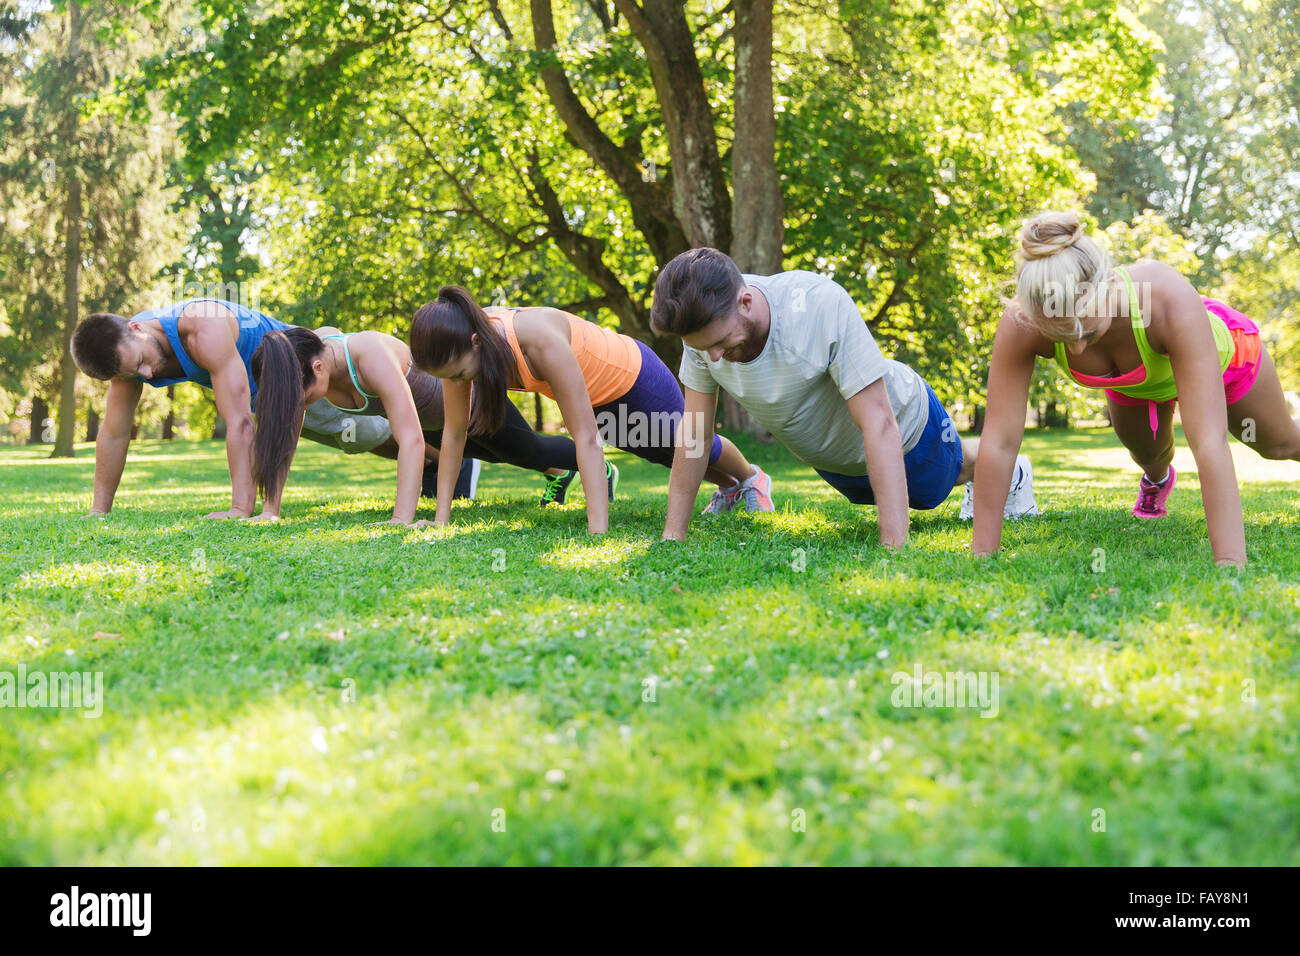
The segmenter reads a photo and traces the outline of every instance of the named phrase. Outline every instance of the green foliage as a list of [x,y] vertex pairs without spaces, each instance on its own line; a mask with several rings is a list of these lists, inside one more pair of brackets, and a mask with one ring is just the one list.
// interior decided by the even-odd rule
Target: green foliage
[[[81,189],[82,256],[79,295],[84,311],[134,312],[159,304],[155,285],[162,270],[179,252],[185,222],[167,214],[171,196],[164,184],[165,157],[175,126],[157,111],[157,94],[145,98],[155,108],[146,121],[122,114],[118,84],[140,57],[157,48],[159,36],[122,4],[82,4],[79,9],[84,20],[79,48],[72,50],[63,7],[34,11],[18,42],[0,41],[0,70],[5,88],[0,104],[0,297],[7,318],[7,334],[0,335],[0,389],[11,396],[1,404],[13,405],[13,393],[50,395],[56,378],[68,316],[64,303],[67,200],[74,181]],[[82,395],[98,395],[95,386],[84,386]]]
[[[536,174],[553,185],[567,222],[602,243],[604,261],[634,297],[645,302],[657,266],[633,207],[590,157],[564,136],[537,72],[550,59],[532,49],[529,21],[522,4],[504,4],[500,21],[476,4],[454,4],[442,20],[425,8],[287,0],[252,13],[240,3],[203,3],[203,26],[191,48],[168,59],[187,144],[196,155],[216,155],[229,141],[245,143],[266,165],[261,207],[274,210],[268,225],[275,277],[265,296],[288,315],[309,323],[319,318],[399,331],[442,282],[461,281],[486,300],[595,306],[601,292],[563,256],[543,214]],[[917,3],[845,3],[831,12],[800,8],[784,12],[776,26],[777,157],[787,199],[786,265],[829,271],[850,289],[886,346],[924,371],[949,403],[974,404],[982,391],[985,354],[998,307],[996,288],[1011,267],[1008,234],[1025,214],[1042,205],[1077,202],[1089,176],[1049,135],[1060,127],[1059,104],[1084,99],[1090,115],[1124,118],[1148,108],[1154,40],[1110,1],[1010,9],[978,2]],[[603,28],[590,7],[559,9],[560,64],[605,134],[642,161],[646,176],[672,177],[663,119],[643,51],[624,24]],[[692,7],[695,42],[724,151],[733,138],[730,13]]]
[[[393,463],[304,445],[295,460],[283,522],[272,526],[202,521],[228,494],[222,446],[145,443],[136,450],[113,515],[99,523],[77,517],[89,500],[91,462],[43,463],[27,450],[0,453],[0,670],[103,671],[106,693],[102,718],[36,709],[6,711],[0,726],[0,864],[756,864],[1297,865],[1300,834],[1292,800],[1300,782],[1300,661],[1294,636],[1300,569],[1293,463],[1267,463],[1236,445],[1252,565],[1240,576],[1212,568],[1194,470],[1184,447],[1171,516],[1155,528],[1128,515],[1138,474],[1110,433],[1030,435],[1043,517],[1008,526],[1005,557],[975,563],[956,500],[914,518],[914,543],[897,555],[878,549],[873,509],[853,507],[773,445],[744,449],[774,475],[778,513],[696,522],[687,546],[658,543],[668,472],[626,457],[607,538],[585,537],[580,501],[554,512],[535,507],[539,483],[516,468],[485,466],[479,502],[458,507],[448,533],[371,527],[391,506]],[[893,674],[926,671],[991,671],[999,676],[999,711],[892,707]],[[1094,832],[1095,808],[1106,811],[1106,832]]]

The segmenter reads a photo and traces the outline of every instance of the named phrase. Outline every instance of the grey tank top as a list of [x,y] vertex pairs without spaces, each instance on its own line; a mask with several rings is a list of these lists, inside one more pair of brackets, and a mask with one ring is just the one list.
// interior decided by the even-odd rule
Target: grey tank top
[[[443,429],[444,417],[441,381],[416,368],[412,361],[404,377],[410,389],[422,429],[427,431]],[[343,413],[359,416],[376,416],[389,417],[379,397],[367,392],[360,386],[348,345],[348,340],[355,332],[322,337],[324,340],[341,338],[351,380],[358,393],[366,400],[360,408],[349,408],[330,404]]]

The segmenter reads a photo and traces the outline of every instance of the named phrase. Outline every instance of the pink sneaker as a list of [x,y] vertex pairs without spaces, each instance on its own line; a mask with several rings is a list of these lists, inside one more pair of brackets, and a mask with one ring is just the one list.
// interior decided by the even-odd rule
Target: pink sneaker
[[1176,470],[1170,465],[1169,476],[1163,484],[1154,484],[1144,474],[1141,479],[1138,498],[1133,510],[1133,516],[1144,519],[1162,518],[1168,515],[1166,503],[1176,483]]

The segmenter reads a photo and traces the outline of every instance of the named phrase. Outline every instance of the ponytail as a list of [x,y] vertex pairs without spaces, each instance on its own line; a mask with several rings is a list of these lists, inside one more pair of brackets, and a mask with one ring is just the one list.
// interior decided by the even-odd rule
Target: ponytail
[[304,412],[305,391],[314,381],[313,360],[323,354],[325,345],[315,333],[308,329],[292,327],[267,333],[251,358],[250,367],[257,389],[253,471],[257,487],[264,499],[274,497],[284,486],[299,436],[300,417]]
[[445,367],[473,349],[472,336],[478,334],[481,360],[479,373],[473,381],[469,433],[475,435],[496,433],[504,425],[510,367],[515,362],[509,344],[468,291],[459,286],[448,285],[440,287],[436,300],[421,307],[414,316],[409,341],[413,363],[427,372]]

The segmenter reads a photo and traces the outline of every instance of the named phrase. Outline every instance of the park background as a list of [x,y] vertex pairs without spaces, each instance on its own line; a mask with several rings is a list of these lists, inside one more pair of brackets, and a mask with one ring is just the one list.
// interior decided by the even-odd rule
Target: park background
[[[818,270],[847,287],[885,351],[919,369],[960,420],[978,429],[988,356],[1021,218],[1041,207],[1083,208],[1122,262],[1155,255],[1184,270],[1195,286],[1253,316],[1271,343],[1287,389],[1297,387],[1300,176],[1300,26],[1292,0],[1050,1],[847,0],[841,3],[491,2],[103,2],[91,4],[5,0],[0,26],[0,441],[51,443],[57,456],[94,437],[106,385],[77,377],[66,346],[77,318],[95,310],[129,314],[197,294],[237,299],[288,322],[405,333],[412,313],[444,283],[463,283],[484,302],[559,305],[647,340],[675,367],[676,345],[647,332],[656,269],[686,247],[708,244],[730,252],[745,271]],[[145,396],[138,421],[141,437],[206,438],[222,434],[210,395],[190,384]],[[1104,406],[1041,362],[1031,401],[1034,422],[1056,426],[1097,419]],[[727,425],[744,427],[743,414],[727,406]]]
[[[585,536],[581,502],[539,510],[540,482],[515,468],[486,466],[479,496],[443,531],[373,527],[392,510],[393,464],[302,444],[276,525],[202,521],[228,502],[229,480],[211,398],[194,386],[148,391],[113,515],[88,522],[94,434],[105,386],[74,375],[65,346],[75,319],[95,309],[130,313],[195,293],[239,298],[287,321],[404,332],[412,312],[444,282],[460,281],[486,301],[557,304],[642,337],[656,268],[693,243],[719,245],[748,269],[813,268],[848,287],[885,350],[918,367],[963,422],[978,429],[989,346],[1022,217],[1040,207],[1081,207],[1121,260],[1156,254],[1260,322],[1288,388],[1297,387],[1299,25],[1294,3],[973,0],[809,3],[296,0],[92,3],[0,2],[0,475],[0,671],[103,672],[103,712],[0,708],[0,864],[717,863],[1300,864],[1300,523],[1294,462],[1267,462],[1234,442],[1251,564],[1239,574],[1212,567],[1194,463],[1179,435],[1179,486],[1162,523],[1129,516],[1137,471],[1098,420],[1098,402],[1039,362],[1026,438],[1043,516],[1008,526],[1001,558],[974,563],[955,499],[914,517],[907,549],[881,551],[872,509],[855,508],[727,408],[728,431],[775,479],[776,512],[695,522],[686,547],[660,542],[668,472],[626,456],[607,537]],[[999,678],[997,716],[962,707],[899,707],[893,693],[917,670]]]

